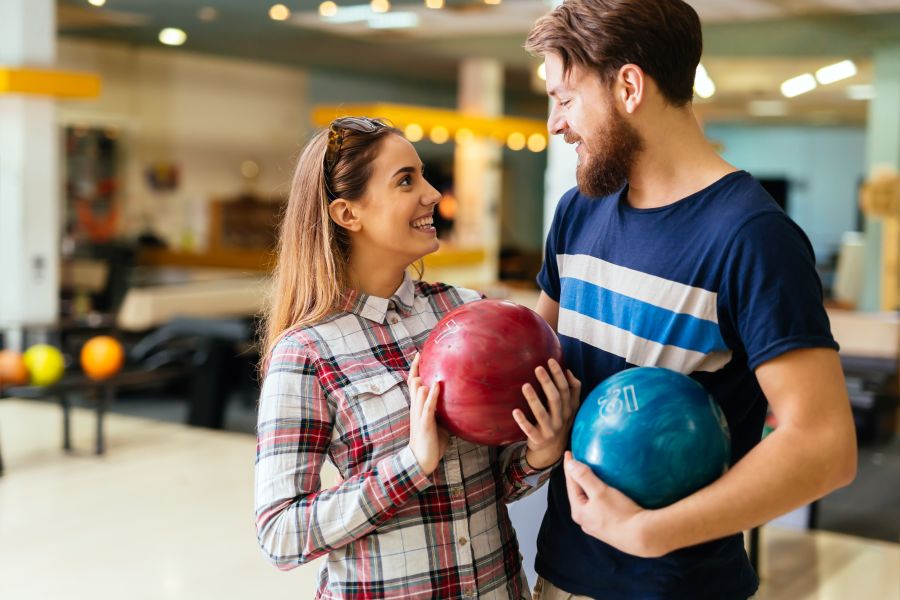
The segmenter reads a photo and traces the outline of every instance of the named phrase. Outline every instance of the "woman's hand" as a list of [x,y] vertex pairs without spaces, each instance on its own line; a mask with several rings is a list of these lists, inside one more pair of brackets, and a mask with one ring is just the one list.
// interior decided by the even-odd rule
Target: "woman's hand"
[[522,391],[537,422],[532,424],[520,409],[513,410],[513,417],[527,437],[526,460],[531,467],[537,469],[547,468],[559,460],[568,445],[569,432],[579,405],[580,398],[581,382],[568,370],[564,373],[560,365],[552,358],[548,363],[549,372],[543,366],[535,368],[535,373],[547,400],[547,407],[542,403],[536,391],[531,384],[523,385]]
[[446,450],[449,439],[449,433],[437,425],[435,414],[437,401],[440,391],[439,385],[435,385],[430,389],[422,384],[419,374],[419,355],[417,354],[412,363],[407,383],[410,396],[410,435],[409,446],[426,476],[433,473]]

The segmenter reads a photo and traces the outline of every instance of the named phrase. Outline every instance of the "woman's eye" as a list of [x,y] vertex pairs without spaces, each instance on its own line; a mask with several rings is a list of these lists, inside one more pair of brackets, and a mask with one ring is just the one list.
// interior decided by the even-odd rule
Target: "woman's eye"
[[402,178],[399,182],[401,186],[406,186],[411,185],[412,181],[411,177],[408,175]]

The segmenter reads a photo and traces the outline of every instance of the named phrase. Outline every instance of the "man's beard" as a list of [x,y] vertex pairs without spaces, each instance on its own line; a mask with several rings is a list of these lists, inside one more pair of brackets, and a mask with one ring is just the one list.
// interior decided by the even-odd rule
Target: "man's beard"
[[[594,135],[596,147],[589,147],[584,142],[583,157],[576,170],[577,185],[581,192],[592,197],[604,197],[618,191],[626,182],[639,152],[644,148],[640,135],[634,127],[626,121],[615,109],[611,109],[610,115],[602,129]],[[570,142],[575,140],[566,135],[566,141]]]

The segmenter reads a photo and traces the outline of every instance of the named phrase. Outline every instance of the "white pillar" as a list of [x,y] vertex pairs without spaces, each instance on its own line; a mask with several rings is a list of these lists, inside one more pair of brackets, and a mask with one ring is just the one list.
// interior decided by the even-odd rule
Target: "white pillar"
[[544,204],[544,235],[546,239],[558,203],[563,194],[576,185],[576,172],[578,161],[578,156],[574,145],[566,144],[562,135],[550,135],[549,140],[547,162],[547,167],[545,175]]
[[[9,343],[20,345],[22,327],[28,325],[53,325],[58,316],[60,211],[59,147],[54,98],[17,94],[0,95],[0,329],[6,330]],[[0,66],[52,68],[55,58],[55,0],[3,0],[0,4]]]
[[[486,258],[479,277],[479,283],[492,283],[498,276],[500,234],[499,219],[502,178],[501,161],[501,147],[496,141],[483,138],[475,138],[464,143],[456,143],[454,163],[454,192],[459,203],[454,235],[455,242],[462,247],[476,247],[484,249]],[[496,59],[465,59],[460,66],[458,90],[458,108],[461,112],[481,116],[501,116],[503,109],[503,64]]]

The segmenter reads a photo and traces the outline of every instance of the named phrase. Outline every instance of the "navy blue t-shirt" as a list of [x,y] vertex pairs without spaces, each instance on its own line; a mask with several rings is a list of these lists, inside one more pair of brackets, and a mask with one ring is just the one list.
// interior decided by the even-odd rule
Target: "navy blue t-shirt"
[[[821,284],[814,267],[814,255],[807,237],[748,173],[737,170],[689,197],[656,209],[634,209],[626,202],[627,187],[607,198],[590,198],[570,189],[559,203],[547,241],[545,262],[537,280],[543,291],[560,305],[558,327],[566,365],[582,381],[584,397],[605,378],[632,366],[663,366],[692,376],[712,394],[727,418],[732,437],[732,464],[738,461],[759,442],[768,404],[752,371],[766,361],[796,348],[819,347],[836,348],[823,305]],[[755,592],[759,582],[749,563],[740,534],[676,551],[655,560],[630,556],[586,534],[571,519],[563,472],[558,467],[551,477],[547,508],[538,539],[537,572],[566,592],[610,600],[629,599],[744,600]]]

